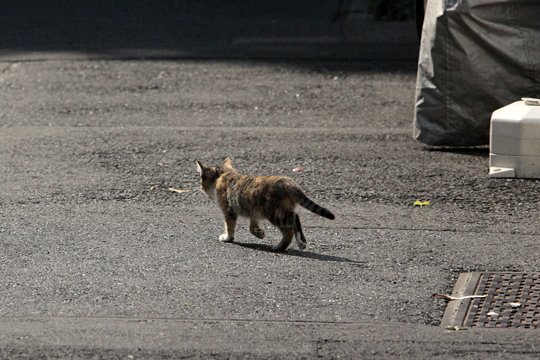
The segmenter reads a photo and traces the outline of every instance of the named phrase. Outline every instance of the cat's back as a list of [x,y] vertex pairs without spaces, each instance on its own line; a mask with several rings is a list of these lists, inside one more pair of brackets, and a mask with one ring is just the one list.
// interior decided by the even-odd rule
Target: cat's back
[[247,175],[232,172],[223,175],[222,183],[227,189],[223,193],[227,198],[229,205],[242,215],[247,216],[259,215],[266,216],[270,209],[278,207],[286,202],[289,206],[293,206],[293,200],[289,197],[288,188],[294,185],[292,179],[282,176],[269,176]]
[[248,189],[252,191],[257,190],[261,191],[266,190],[279,190],[286,187],[295,185],[292,179],[284,176],[266,175],[257,175],[241,174],[235,171],[230,172],[227,172],[221,175],[217,182],[216,187],[233,187],[239,190],[246,190]]
[[276,194],[281,192],[286,193],[287,188],[294,185],[292,179],[282,176],[276,176],[250,175],[235,173],[230,173],[228,174],[224,174],[224,181],[229,189],[238,193],[238,195],[249,196],[262,196],[266,194]]

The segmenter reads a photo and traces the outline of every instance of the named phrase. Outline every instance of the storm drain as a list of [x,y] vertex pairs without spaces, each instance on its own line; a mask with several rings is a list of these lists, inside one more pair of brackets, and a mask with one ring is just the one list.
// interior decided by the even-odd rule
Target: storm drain
[[464,273],[460,274],[452,295],[455,300],[449,302],[440,326],[447,327],[505,328],[540,328],[540,273],[509,273]]

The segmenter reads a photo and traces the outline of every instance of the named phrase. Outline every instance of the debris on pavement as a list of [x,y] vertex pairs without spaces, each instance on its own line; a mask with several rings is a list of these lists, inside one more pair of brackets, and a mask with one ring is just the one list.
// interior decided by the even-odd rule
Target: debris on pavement
[[184,193],[192,191],[189,189],[178,189],[170,187],[171,188],[168,188],[169,191],[179,193]]
[[467,330],[469,329],[465,327],[455,326],[449,326],[445,328],[446,330],[457,331]]
[[418,206],[420,207],[432,205],[431,204],[429,200],[421,199],[417,199],[413,204],[413,206]]
[[461,296],[457,297],[446,294],[443,294],[437,293],[433,295],[432,296],[432,297],[437,299],[452,300],[461,300],[475,298],[484,298],[488,296],[486,295],[471,295]]
[[294,172],[304,172],[304,168],[300,167],[296,167],[291,170]]

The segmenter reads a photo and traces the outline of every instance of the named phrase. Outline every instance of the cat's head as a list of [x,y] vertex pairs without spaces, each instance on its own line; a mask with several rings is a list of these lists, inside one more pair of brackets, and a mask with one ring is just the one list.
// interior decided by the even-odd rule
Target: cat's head
[[224,173],[230,171],[235,171],[232,165],[232,161],[230,158],[226,158],[221,165],[217,166],[207,166],[197,160],[197,165],[198,171],[200,175],[200,180],[201,188],[211,199],[215,199],[215,192],[216,182],[219,177]]

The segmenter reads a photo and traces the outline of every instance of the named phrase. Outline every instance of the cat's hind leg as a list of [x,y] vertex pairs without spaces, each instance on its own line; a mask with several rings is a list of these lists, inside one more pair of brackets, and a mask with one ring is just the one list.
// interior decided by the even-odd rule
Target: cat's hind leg
[[291,243],[294,236],[294,229],[289,227],[280,227],[280,231],[281,231],[283,235],[282,239],[279,244],[276,245],[272,247],[273,250],[279,252],[283,252],[287,250]]
[[260,227],[257,220],[253,218],[250,219],[249,229],[251,234],[260,239],[264,239],[265,235],[265,233]]
[[307,241],[302,230],[302,228],[298,214],[295,213],[294,216],[295,216],[294,233],[296,241],[298,246],[301,250],[305,250],[307,246]]
[[283,236],[279,244],[275,245],[273,248],[274,251],[286,251],[290,245],[295,234],[295,213],[291,211],[285,211],[279,214],[279,212],[269,219],[272,224],[278,227],[281,232]]

